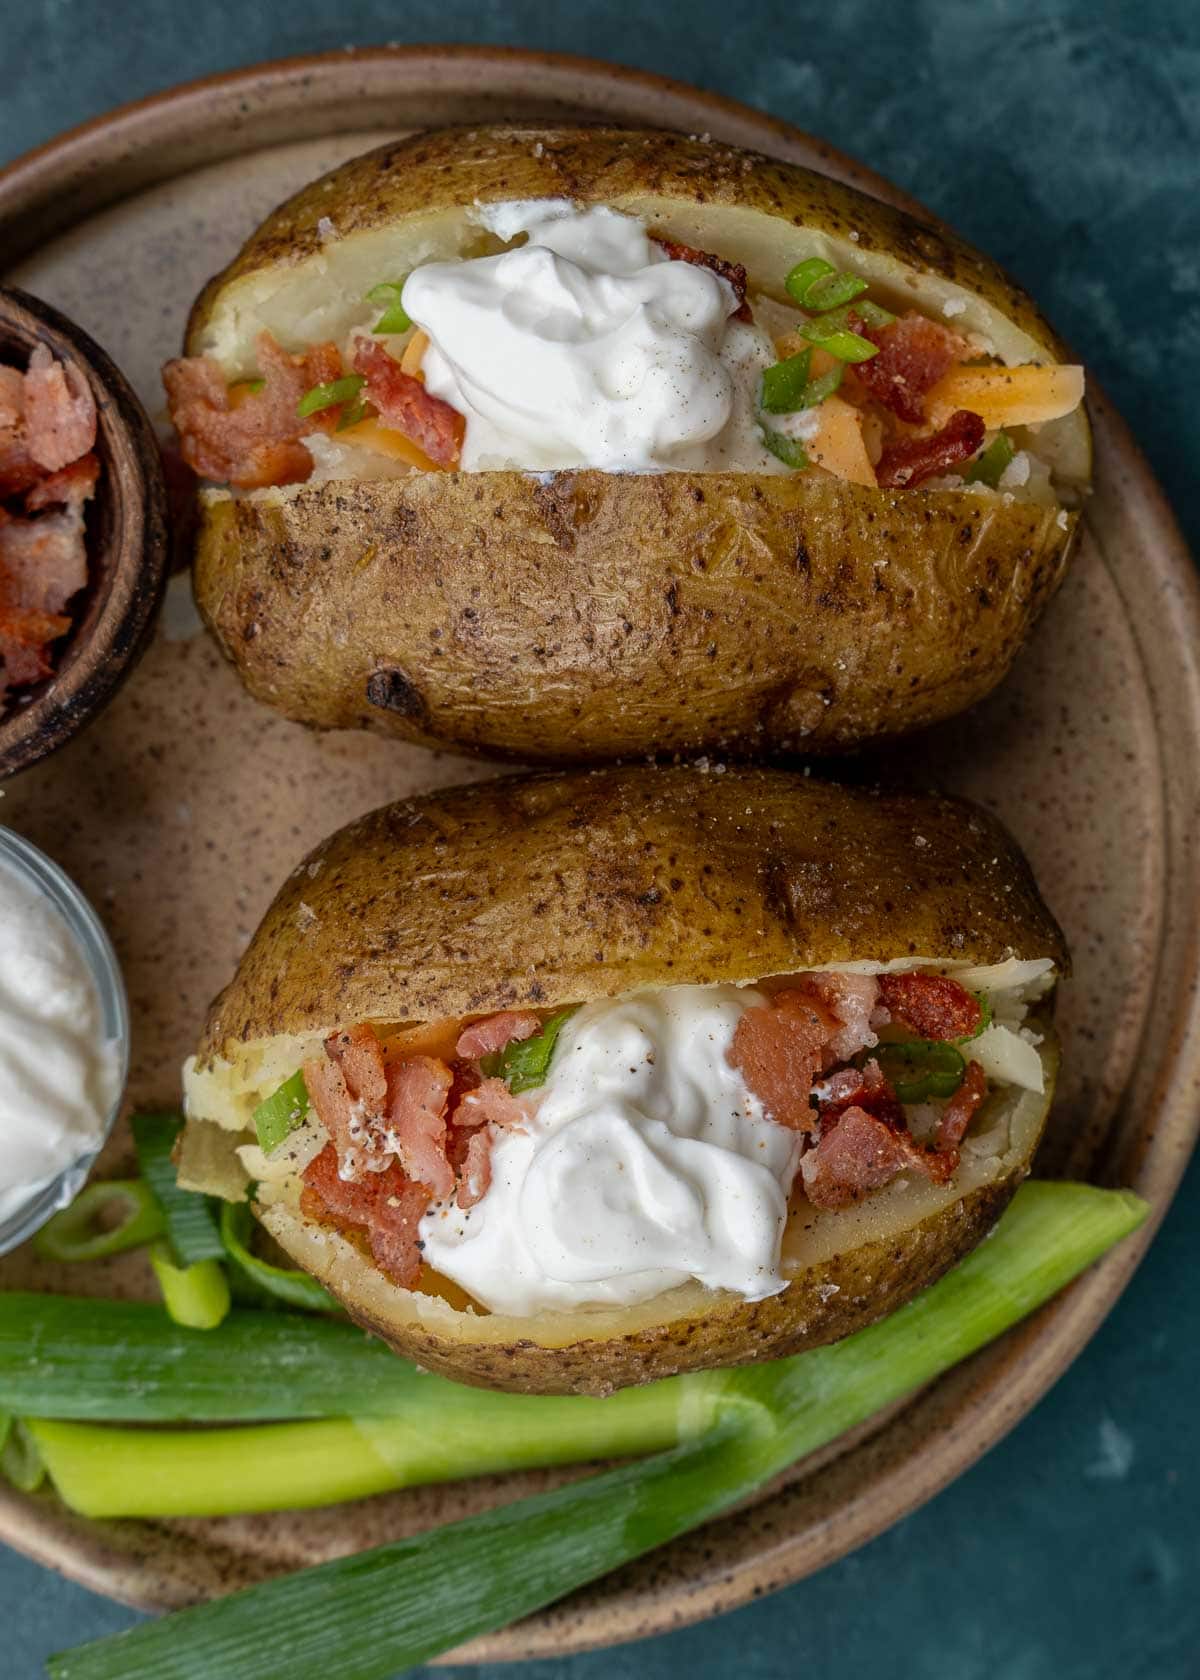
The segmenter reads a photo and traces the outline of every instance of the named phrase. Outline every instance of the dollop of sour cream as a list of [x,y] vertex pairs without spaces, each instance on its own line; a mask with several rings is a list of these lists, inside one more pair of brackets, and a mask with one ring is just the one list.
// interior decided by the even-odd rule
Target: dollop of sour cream
[[757,990],[726,985],[677,987],[588,1004],[565,1024],[526,1128],[498,1133],[492,1148],[492,1186],[467,1213],[450,1204],[434,1205],[420,1222],[425,1259],[492,1311],[519,1315],[591,1304],[626,1305],[643,1301],[690,1279],[759,1300],[786,1287],[778,1266],[789,1193],[799,1160],[799,1137],[770,1121],[726,1054],[743,1011],[765,1001]]
[[84,955],[65,918],[51,900],[6,863],[0,862],[0,1222],[9,1219],[39,1190],[100,1143],[120,1091],[120,1059],[118,1043],[106,1037],[100,996]]
[[598,205],[581,210],[564,199],[486,205],[475,211],[479,222],[506,242],[525,234],[526,241],[496,255],[420,265],[409,275],[401,295],[405,311],[431,338],[421,363],[426,387],[467,417],[461,464],[467,470],[590,467],[608,471],[784,471],[763,445],[756,415],[760,374],[777,359],[769,336],[752,324],[731,319],[739,305],[731,284],[707,268],[669,258],[638,219]]

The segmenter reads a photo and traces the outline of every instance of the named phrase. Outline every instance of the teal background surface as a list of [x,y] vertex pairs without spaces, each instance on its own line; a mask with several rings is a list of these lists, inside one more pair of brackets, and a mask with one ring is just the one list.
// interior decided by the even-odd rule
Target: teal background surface
[[[694,82],[784,117],[857,156],[920,198],[1008,267],[1034,294],[1114,397],[1164,484],[1195,550],[1200,544],[1196,412],[1200,390],[1200,9],[1193,0],[839,0],[836,5],[660,0],[652,6],[589,0],[410,0],[406,3],[241,0],[30,0],[9,10],[0,82],[0,161],[114,105],[192,77],[287,54],[390,41],[518,44],[604,57]],[[1100,1334],[1049,1396],[998,1448],[930,1505],[825,1573],[711,1623],[613,1651],[507,1668],[456,1668],[455,1680],[717,1680],[1193,1680],[1200,1675],[1200,1480],[1194,1448],[1200,1369],[1200,1290],[1196,1286],[1200,1166],[1193,1166],[1152,1252]],[[36,1680],[48,1652],[131,1624],[135,1616],[0,1549],[0,1676]]]

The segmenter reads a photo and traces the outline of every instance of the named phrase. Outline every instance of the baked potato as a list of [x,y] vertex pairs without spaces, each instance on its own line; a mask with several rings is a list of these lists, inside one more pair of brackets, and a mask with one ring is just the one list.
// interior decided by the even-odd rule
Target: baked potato
[[538,1393],[602,1392],[676,1372],[771,1357],[841,1337],[891,1311],[964,1255],[990,1228],[1032,1161],[1055,1083],[1052,989],[1068,964],[1063,939],[1013,842],[991,817],[960,801],[848,790],[779,771],[643,767],[515,778],[411,799],[375,812],[328,839],[285,882],[211,1016],[184,1078],[188,1119],[179,1166],[182,1184],[238,1200],[253,1183],[256,1212],[275,1241],[398,1352],[465,1382]]
[[[954,236],[804,169],[693,137],[618,129],[501,127],[420,134],[348,162],[279,208],[195,303],[182,358],[163,371],[185,456],[206,481],[194,574],[198,606],[252,694],[289,716],[320,728],[369,727],[415,741],[528,760],[579,761],[682,751],[836,750],[940,720],[978,699],[1000,680],[1062,575],[1091,465],[1082,376],[1025,294]],[[613,225],[642,249],[643,266],[609,257]]]

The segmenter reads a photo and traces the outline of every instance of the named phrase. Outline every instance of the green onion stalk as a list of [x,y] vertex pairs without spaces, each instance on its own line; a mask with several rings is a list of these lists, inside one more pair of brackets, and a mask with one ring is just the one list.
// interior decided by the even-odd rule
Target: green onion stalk
[[[299,1572],[51,1658],[51,1680],[209,1680],[218,1673],[246,1680],[276,1680],[279,1651],[286,1649],[289,1680],[381,1680],[537,1609],[714,1517],[754,1492],[788,1465],[918,1389],[1032,1312],[1146,1217],[1147,1207],[1133,1194],[1078,1185],[1032,1183],[1022,1187],[990,1239],[930,1288],[886,1319],[836,1344],[771,1363],[680,1379],[595,1402],[506,1397],[515,1419],[526,1406],[542,1451],[519,1462],[552,1462],[554,1447],[568,1438],[576,1405],[598,1416],[646,1408],[616,1451],[652,1451],[648,1457],[442,1528]],[[466,1392],[456,1413],[446,1413],[441,1387],[422,1425],[425,1447],[457,1475],[494,1467],[497,1448],[488,1440],[487,1409],[506,1398]],[[379,1458],[416,1463],[416,1443],[403,1450],[399,1419],[369,1444]],[[27,1427],[52,1479],[61,1435],[33,1421]],[[613,1451],[616,1431],[610,1426],[587,1442],[591,1451]]]

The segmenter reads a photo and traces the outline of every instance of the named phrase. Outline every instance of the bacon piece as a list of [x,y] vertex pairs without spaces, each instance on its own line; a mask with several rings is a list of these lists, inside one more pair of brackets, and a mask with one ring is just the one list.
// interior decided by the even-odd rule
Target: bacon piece
[[418,1282],[423,1263],[418,1225],[431,1200],[427,1189],[411,1182],[394,1162],[383,1171],[353,1183],[341,1178],[336,1150],[331,1144],[307,1166],[303,1175],[304,1187],[301,1194],[301,1212],[307,1217],[331,1223],[341,1229],[363,1233],[376,1263],[399,1286],[410,1289]]
[[486,1127],[481,1127],[466,1134],[468,1139],[462,1164],[459,1170],[456,1197],[458,1207],[465,1211],[477,1204],[485,1195],[491,1184],[491,1135]]
[[25,444],[31,458],[44,470],[56,472],[91,451],[96,440],[96,410],[91,391],[82,372],[74,366],[57,361],[46,345],[39,343],[33,350],[24,380],[24,416]]
[[0,438],[5,433],[12,433],[22,426],[24,417],[24,377],[18,369],[0,363]]
[[64,505],[76,511],[94,495],[99,473],[99,461],[95,453],[88,453],[75,461],[42,479],[29,490],[24,499],[25,510],[31,513],[56,505]]
[[241,393],[235,404],[219,363],[208,357],[181,358],[167,363],[161,371],[172,420],[179,435],[183,457],[200,477],[246,489],[304,481],[312,471],[312,457],[299,438],[312,432],[332,429],[341,415],[341,404],[301,419],[297,412],[300,400],[311,388],[336,381],[342,374],[341,354],[333,342],[320,343],[295,356],[283,350],[269,332],[262,332],[257,341],[258,366],[264,382],[262,391]]
[[982,1009],[978,1000],[956,981],[948,977],[921,973],[893,973],[879,976],[880,999],[893,1017],[901,1021],[920,1037],[931,1040],[950,1040],[965,1037],[975,1031],[982,1019]]
[[451,1123],[456,1128],[474,1128],[489,1122],[503,1129],[522,1126],[530,1117],[530,1112],[520,1099],[513,1095],[504,1081],[498,1078],[488,1078],[466,1093],[453,1111]]
[[876,976],[851,973],[818,972],[805,973],[797,978],[798,986],[815,996],[839,1024],[828,1044],[832,1057],[839,1061],[849,1060],[863,1049],[873,1047],[877,1042],[877,1035],[872,1029],[872,1018],[877,1012],[879,987]]
[[457,466],[465,433],[465,419],[457,410],[427,390],[422,380],[406,373],[378,341],[360,336],[355,346],[354,369],[366,378],[366,393],[378,411],[382,423],[408,437],[437,465],[449,468]]
[[884,1187],[911,1164],[912,1143],[888,1125],[858,1106],[845,1109],[831,1129],[824,1132],[818,1144],[801,1158],[800,1170],[807,1197],[818,1208],[837,1209],[851,1204],[870,1191]]
[[710,270],[726,281],[734,291],[738,305],[731,318],[746,321],[752,320],[752,313],[747,299],[748,285],[747,271],[743,265],[674,241],[655,235],[652,240],[666,253],[669,260],[681,261]]
[[24,421],[24,376],[16,369],[0,364],[0,497],[6,497],[23,492],[38,480],[41,471],[26,449]]
[[393,1064],[388,1070],[385,1140],[390,1151],[395,1154],[408,1177],[425,1186],[438,1198],[448,1197],[455,1188],[455,1175],[446,1154],[446,1104],[453,1077],[445,1063],[430,1056],[416,1056]]
[[30,519],[11,518],[0,522],[0,604],[29,611],[57,614],[69,599],[87,583],[87,566],[82,511],[76,507]]
[[816,1119],[809,1100],[814,1078],[836,1059],[828,1048],[839,1027],[834,1017],[819,999],[806,990],[791,989],[778,993],[769,1005],[748,1009],[740,1018],[727,1056],[730,1063],[742,1072],[747,1084],[776,1123],[801,1131],[811,1130]]
[[469,1024],[459,1036],[456,1047],[458,1055],[468,1060],[475,1060],[502,1050],[511,1042],[527,1040],[541,1029],[540,1017],[529,1011],[502,1011]]
[[302,1070],[311,1101],[335,1148],[341,1173],[348,1183],[357,1181],[366,1172],[378,1173],[389,1165],[389,1150],[381,1126],[387,1095],[387,1080],[381,1045],[370,1027],[361,1024],[325,1039],[324,1055],[305,1062]]
[[981,417],[966,410],[956,410],[939,431],[928,437],[907,439],[891,444],[884,450],[876,467],[877,483],[882,488],[912,488],[926,479],[946,471],[976,454],[984,441],[985,425]]
[[942,1112],[935,1140],[936,1149],[940,1152],[952,1152],[957,1166],[958,1148],[973,1118],[987,1094],[986,1076],[980,1063],[972,1060],[968,1064],[961,1084]]
[[878,355],[855,365],[854,373],[875,400],[907,422],[919,424],[925,420],[925,395],[945,374],[972,354],[970,345],[958,334],[915,311],[910,311],[883,327],[869,327],[853,312],[849,318],[852,329],[878,347]]

